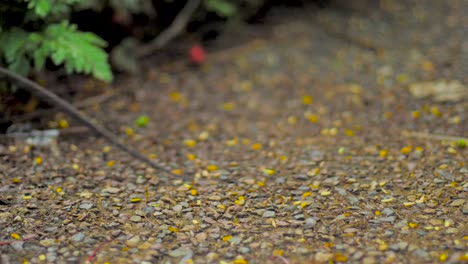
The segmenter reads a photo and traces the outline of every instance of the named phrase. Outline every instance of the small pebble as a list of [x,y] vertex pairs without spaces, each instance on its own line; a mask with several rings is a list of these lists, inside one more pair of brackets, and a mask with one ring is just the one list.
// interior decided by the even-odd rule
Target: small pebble
[[105,193],[116,194],[120,192],[121,190],[118,188],[111,187],[107,188],[102,189],[102,191],[100,192]]
[[129,247],[136,247],[140,244],[141,238],[140,240],[140,236],[137,235],[126,241],[126,245]]
[[142,218],[142,217],[138,215],[134,215],[129,219],[133,222],[141,222]]
[[72,240],[76,242],[80,242],[84,240],[85,236],[86,237],[84,233],[80,232],[81,233],[78,233],[72,236]]
[[317,218],[313,217],[309,218],[308,217],[305,221],[304,228],[307,229],[311,228],[315,226],[317,222]]
[[80,204],[79,208],[82,209],[88,210],[89,209],[93,207],[93,204],[91,203],[83,203],[81,204]]
[[272,211],[270,211],[266,210],[268,211],[264,211],[262,217],[265,218],[272,218],[276,216],[276,212]]
[[386,207],[388,208],[384,208],[381,213],[386,216],[390,216],[394,214],[394,211],[390,208]]
[[17,241],[15,242],[10,244],[12,248],[16,251],[22,251],[25,249],[23,248],[24,242],[22,241]]
[[192,255],[193,257],[193,252],[192,250],[187,248],[182,247],[177,249],[176,249],[169,252],[169,256],[174,257],[184,257],[189,256],[190,259]]
[[250,252],[250,248],[246,247],[241,247],[239,251],[240,253],[245,254],[249,253]]
[[179,205],[175,205],[172,209],[173,211],[179,214],[182,210],[183,209],[182,205],[178,204]]
[[297,220],[305,220],[305,218],[304,214],[296,214],[298,215],[294,215],[294,219]]
[[243,239],[237,236],[235,236],[233,237],[229,240],[229,243],[231,243],[235,245],[240,244],[242,240]]
[[413,255],[417,257],[423,258],[425,259],[429,259],[430,256],[428,252],[421,249],[417,249],[413,251],[412,254]]
[[465,199],[457,199],[453,201],[450,204],[450,206],[455,207],[461,206],[466,203]]

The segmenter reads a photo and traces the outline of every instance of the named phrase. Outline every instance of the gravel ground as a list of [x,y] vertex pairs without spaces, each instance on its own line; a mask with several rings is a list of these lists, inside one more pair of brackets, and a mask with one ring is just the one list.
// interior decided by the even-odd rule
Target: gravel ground
[[[86,111],[120,134],[123,140],[177,173],[193,175],[195,181],[163,180],[167,176],[151,169],[89,135],[60,138],[57,144],[42,148],[30,147],[20,141],[0,144],[0,263],[382,263],[466,263],[468,259],[467,203],[468,177],[467,149],[460,138],[468,136],[467,55],[467,1],[455,1],[371,1],[377,6],[348,8],[342,3],[341,7],[315,11],[289,9],[273,12],[271,33],[230,49],[211,52],[205,64],[197,69],[177,62],[156,67],[148,71],[144,81],[129,80],[116,86],[136,93],[134,98],[121,96]],[[149,117],[148,125],[139,128],[133,123],[143,113]]]

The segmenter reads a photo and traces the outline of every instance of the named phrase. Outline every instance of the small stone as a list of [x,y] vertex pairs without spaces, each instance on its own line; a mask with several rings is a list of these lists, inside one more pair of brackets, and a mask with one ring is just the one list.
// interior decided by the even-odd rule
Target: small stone
[[239,251],[240,253],[245,254],[249,253],[250,252],[250,248],[246,247],[241,247]]
[[371,256],[367,257],[365,257],[362,261],[363,264],[372,264],[376,263],[376,261],[375,257]]
[[276,212],[275,211],[271,211],[267,210],[268,211],[264,211],[262,217],[265,218],[272,218],[276,216]]
[[146,214],[144,211],[140,210],[136,210],[135,212],[135,216],[136,215],[144,217]]
[[76,242],[80,242],[84,240],[85,236],[86,237],[84,233],[80,232],[81,233],[78,233],[72,236],[72,240]]
[[91,203],[83,203],[81,204],[80,204],[79,208],[82,209],[88,210],[89,209],[93,207],[93,204]]
[[384,222],[393,223],[395,220],[396,219],[395,216],[388,216],[390,217],[385,217],[379,218],[380,223],[381,222]]
[[45,247],[50,247],[56,244],[55,241],[55,239],[45,239],[43,240],[42,240],[38,243],[41,245]]
[[147,206],[142,210],[146,213],[152,214],[155,210],[156,209],[152,206]]
[[196,235],[195,238],[198,242],[203,242],[207,239],[208,235],[205,233],[200,233]]
[[428,252],[421,249],[417,249],[413,251],[412,254],[413,255],[417,257],[423,258],[425,259],[429,259],[430,256]]
[[315,261],[320,263],[327,262],[333,259],[333,254],[332,253],[322,252],[317,252],[319,253],[315,254]]
[[394,214],[394,211],[390,208],[386,207],[388,208],[384,208],[381,213],[386,216],[390,216]]
[[384,234],[384,237],[392,237],[394,234],[395,233],[391,230],[386,230]]
[[364,255],[364,252],[362,251],[357,251],[352,257],[353,260],[357,260],[361,259]]
[[448,234],[455,234],[459,233],[459,230],[456,228],[449,228],[445,230],[445,233]]
[[22,241],[17,241],[15,242],[10,244],[13,249],[17,251],[22,251],[25,249],[23,248],[24,242]]
[[220,196],[216,196],[218,195],[214,196],[210,196],[209,195],[208,200],[213,201],[219,201],[223,198]]
[[137,248],[141,250],[145,250],[150,248],[153,244],[149,243],[151,242],[146,241],[145,242],[138,246]]
[[408,247],[408,243],[403,241],[401,242],[399,242],[398,245],[400,250],[404,250]]
[[304,181],[309,179],[309,177],[305,174],[298,174],[294,176],[295,179]]
[[355,233],[359,232],[359,229],[355,228],[347,228],[342,232],[347,233]]
[[142,217],[138,215],[134,215],[129,219],[133,222],[141,222],[142,218]]
[[229,241],[229,243],[236,245],[241,243],[239,242],[243,241],[241,240],[243,239],[237,236],[232,237]]
[[349,196],[349,198],[348,198],[350,202],[351,205],[355,205],[359,203],[359,199],[353,196]]
[[118,188],[111,187],[107,188],[102,189],[102,191],[100,192],[105,193],[116,194],[120,192],[120,189]]
[[457,199],[453,201],[450,204],[450,206],[455,207],[462,206],[466,201],[463,199]]
[[408,226],[408,221],[405,219],[399,222],[394,225],[394,228],[399,228],[397,229],[402,228]]
[[181,248],[176,249],[169,252],[169,256],[174,257],[186,257],[191,258],[193,255],[193,251],[191,249],[187,248],[185,248],[181,247]]
[[284,184],[286,180],[285,181],[285,177],[280,177],[276,178],[275,182],[278,184]]
[[126,241],[126,245],[129,247],[137,247],[139,245],[140,241],[141,241],[140,236],[137,235]]
[[172,209],[173,211],[179,214],[183,208],[182,205],[178,204],[179,205],[175,205]]
[[305,221],[304,228],[308,229],[313,227],[315,226],[317,222],[317,218],[313,217],[309,218],[308,217]]
[[206,260],[211,263],[212,262],[218,258],[218,254],[213,252],[209,252],[206,256]]
[[393,243],[395,244],[391,244],[389,247],[389,249],[395,251],[399,251],[400,249],[400,248],[398,243]]
[[296,214],[298,215],[294,215],[294,219],[297,220],[305,220],[305,218],[304,214]]

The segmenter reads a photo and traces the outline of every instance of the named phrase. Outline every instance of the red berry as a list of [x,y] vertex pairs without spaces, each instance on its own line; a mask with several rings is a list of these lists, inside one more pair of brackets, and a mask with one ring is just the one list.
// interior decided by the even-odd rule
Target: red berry
[[197,45],[193,45],[190,50],[190,58],[193,63],[198,64],[202,64],[205,60],[205,51],[201,46]]

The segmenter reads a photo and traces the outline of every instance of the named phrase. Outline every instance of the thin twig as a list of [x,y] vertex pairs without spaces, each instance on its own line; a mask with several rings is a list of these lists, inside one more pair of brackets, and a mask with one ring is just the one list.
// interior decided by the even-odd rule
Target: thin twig
[[185,28],[191,17],[200,4],[200,0],[188,0],[186,4],[183,9],[179,12],[170,26],[149,43],[141,47],[137,53],[137,57],[140,58],[147,56],[162,48],[163,47],[174,38],[181,33],[181,31]]
[[147,164],[159,171],[163,172],[175,178],[181,178],[185,180],[191,179],[192,178],[185,175],[176,175],[170,170],[157,164],[153,161],[133,148],[121,142],[115,134],[98,123],[88,116],[81,112],[75,107],[47,89],[32,81],[9,70],[2,67],[0,67],[0,78],[6,78],[10,81],[29,92],[35,94],[40,99],[56,107],[76,120],[80,122],[98,135],[105,139],[113,145],[125,152],[134,158]]
[[87,259],[87,262],[92,263],[94,259],[94,258],[97,254],[98,251],[101,250],[102,247],[107,244],[111,242],[112,242],[112,240],[108,240],[106,241],[105,241],[99,244],[92,252]]

